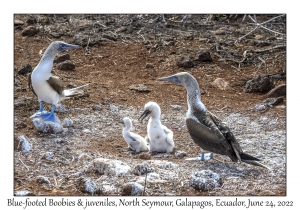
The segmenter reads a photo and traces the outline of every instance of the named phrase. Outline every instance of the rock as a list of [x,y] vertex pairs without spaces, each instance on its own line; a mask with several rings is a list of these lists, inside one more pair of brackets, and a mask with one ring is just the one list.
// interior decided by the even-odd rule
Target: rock
[[215,31],[215,35],[225,35],[225,30],[219,29]]
[[34,126],[41,132],[46,133],[52,132],[55,133],[59,133],[63,131],[63,128],[60,122],[60,121],[56,115],[56,117],[55,122],[48,121],[44,120],[41,118],[34,118],[33,121]]
[[15,109],[26,105],[25,99],[23,98],[17,98],[19,99],[15,99],[14,102],[14,107]]
[[268,98],[263,101],[264,102],[258,103],[255,107],[255,109],[258,111],[262,111],[267,109],[268,108],[273,108],[273,106],[277,105],[283,102],[283,97],[280,97],[276,98]]
[[35,16],[31,15],[30,15],[28,19],[27,18],[26,23],[30,25],[38,23],[37,22],[37,20]]
[[211,84],[212,86],[218,88],[222,90],[228,90],[230,88],[228,84],[229,83],[224,80],[225,79],[220,78],[218,78],[214,80]]
[[154,68],[154,64],[152,63],[146,63],[146,66],[144,67],[149,68]]
[[141,163],[143,164],[137,164],[134,169],[134,174],[139,176],[143,174],[153,172],[154,170],[154,168],[146,162]]
[[266,105],[261,103],[260,103],[256,105],[255,108],[257,111],[263,111],[267,109]]
[[117,28],[115,31],[115,33],[125,32],[127,29],[125,26],[124,26]]
[[101,111],[102,109],[102,105],[101,104],[97,104],[93,106],[93,110],[97,111]]
[[179,56],[177,60],[177,66],[180,67],[186,68],[190,68],[195,66],[194,62],[188,57],[184,56]]
[[38,182],[36,183],[43,184],[50,184],[50,182],[48,178],[43,176],[38,176],[36,180]]
[[245,92],[261,92],[263,93],[269,91],[273,88],[274,85],[272,79],[267,76],[263,75],[259,75],[252,78],[251,80],[247,81],[245,86],[244,89]]
[[254,39],[256,40],[260,40],[264,38],[265,37],[259,34],[257,35],[255,35]]
[[131,85],[129,88],[129,89],[134,90],[141,92],[151,92],[151,88],[150,90],[146,85],[142,84],[133,84],[135,85]]
[[76,186],[81,192],[85,192],[88,193],[93,194],[98,191],[99,191],[99,188],[98,187],[91,178],[81,176],[81,178],[80,176],[76,182]]
[[87,129],[83,129],[82,132],[85,133],[91,133],[91,130]]
[[23,25],[24,25],[24,22],[18,19],[15,19],[14,22],[14,26]]
[[17,69],[18,74],[24,75],[28,73],[32,72],[32,70],[33,70],[31,65],[30,64],[26,64],[21,67]]
[[20,148],[22,152],[29,152],[32,148],[32,147],[27,136],[23,135],[19,136],[18,139],[19,141],[18,148]]
[[66,108],[61,104],[57,104],[56,106],[55,104],[55,112],[59,112],[64,113],[66,112]]
[[141,185],[137,183],[133,182],[129,182],[129,183],[124,184],[122,188],[122,196],[132,196],[142,193],[144,191],[144,187]]
[[109,175],[118,175],[122,174],[123,175],[128,173],[130,169],[130,167],[126,164],[121,161],[115,160],[111,160],[102,158],[98,158],[93,161],[93,162],[95,170],[99,172],[100,175],[104,175],[102,174]]
[[25,28],[22,32],[22,36],[32,36],[38,33],[38,29],[36,27],[32,26],[29,26]]
[[73,125],[73,121],[71,119],[65,118],[63,122],[63,127],[67,127],[66,128],[74,126]]
[[217,187],[220,187],[222,184],[222,180],[218,174],[213,172],[210,170],[201,170],[203,171],[199,171],[192,174],[192,184],[196,189],[204,191],[211,190],[212,190]]
[[210,52],[206,51],[200,51],[194,60],[194,62],[211,62],[212,60],[212,56],[211,58]]
[[119,110],[118,112],[118,107],[112,104],[111,103],[109,107],[112,114],[118,114]]
[[75,64],[73,64],[70,60],[66,60],[63,62],[59,63],[57,68],[60,70],[75,70]]
[[54,156],[55,155],[51,152],[46,152],[43,156],[42,158],[49,161],[53,160]]
[[175,152],[175,157],[180,158],[182,158],[188,155],[187,154],[185,151],[179,151],[181,150]]
[[281,84],[283,85],[280,85],[274,88],[268,92],[265,96],[266,97],[277,97],[286,96],[286,84]]
[[59,63],[63,62],[67,60],[70,60],[70,55],[68,54],[64,54],[62,55],[61,55],[55,58],[53,62],[54,63]]
[[181,110],[183,107],[179,105],[171,105],[170,104],[171,108],[178,110]]

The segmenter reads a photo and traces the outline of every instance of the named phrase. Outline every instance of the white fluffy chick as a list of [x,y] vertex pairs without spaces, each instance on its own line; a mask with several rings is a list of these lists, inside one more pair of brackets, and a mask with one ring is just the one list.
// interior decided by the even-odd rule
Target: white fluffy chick
[[143,151],[147,151],[148,149],[147,144],[145,139],[139,135],[129,131],[132,129],[132,123],[130,119],[131,118],[126,117],[122,119],[125,125],[125,127],[122,132],[124,138],[128,145],[128,147],[138,153],[138,152]]
[[154,102],[147,102],[149,103],[145,104],[144,111],[140,117],[142,120],[148,116],[149,114],[150,116],[147,126],[147,136],[149,140],[150,146],[150,152],[156,151],[159,152],[164,152],[169,153],[173,151],[174,145],[173,136],[173,132],[165,126],[161,124],[160,118],[161,112],[161,110],[158,104]]

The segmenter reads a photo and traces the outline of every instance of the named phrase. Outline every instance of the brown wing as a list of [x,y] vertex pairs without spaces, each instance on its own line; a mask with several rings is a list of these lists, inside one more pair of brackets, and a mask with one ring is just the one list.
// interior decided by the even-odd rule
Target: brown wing
[[227,155],[232,161],[236,161],[240,158],[236,154],[235,150],[231,143],[231,139],[226,138],[228,136],[223,134],[214,121],[212,116],[208,111],[206,114],[202,113],[200,117],[196,115],[195,118],[187,118],[186,121],[187,127],[190,134],[195,143],[199,145],[202,149],[210,151],[218,154]]
[[28,79],[27,77],[28,81],[28,85],[32,92],[37,96],[32,86],[31,77],[31,71],[28,75]]
[[49,79],[48,81],[47,79],[48,84],[59,94],[61,94],[63,90],[63,85],[60,79],[59,78],[59,77],[51,75]]

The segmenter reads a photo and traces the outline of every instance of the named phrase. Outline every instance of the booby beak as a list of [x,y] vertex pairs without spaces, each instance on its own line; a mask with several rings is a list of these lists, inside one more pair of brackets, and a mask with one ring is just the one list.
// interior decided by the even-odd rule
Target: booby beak
[[123,120],[122,119],[118,122],[124,125],[125,124]]
[[156,79],[159,81],[166,81],[176,83],[180,85],[181,85],[181,82],[178,77],[179,76],[173,75],[170,76]]
[[[146,110],[145,109],[141,116],[138,118],[139,121],[141,119],[141,121],[144,119],[152,112],[147,109]],[[142,119],[141,118],[142,118]]]
[[73,45],[65,43],[61,43],[59,46],[58,51],[62,52],[63,51],[71,49],[81,48],[80,47],[79,45]]

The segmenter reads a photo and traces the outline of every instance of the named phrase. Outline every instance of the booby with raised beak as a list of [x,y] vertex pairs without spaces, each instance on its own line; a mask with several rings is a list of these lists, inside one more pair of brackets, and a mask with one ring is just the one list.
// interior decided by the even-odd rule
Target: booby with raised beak
[[[67,98],[75,96],[79,94],[83,93],[83,88],[88,85],[88,84],[75,88],[64,91],[62,83],[58,77],[50,74],[52,70],[54,57],[58,53],[70,49],[75,49],[81,46],[68,44],[64,42],[60,41],[54,41],[49,45],[41,59],[39,63],[28,77],[28,84],[30,88],[33,92],[37,96],[40,103],[40,107],[39,111],[31,116],[31,118],[36,117],[40,117],[46,120],[54,122],[55,120],[54,109],[55,111],[55,105],[59,102]],[[42,102],[51,103],[52,107],[51,112],[44,111]]]
[[146,118],[149,114],[150,116],[147,126],[147,137],[149,141],[150,148],[150,152],[156,151],[159,152],[164,152],[169,153],[173,151],[174,145],[173,136],[173,132],[165,126],[161,124],[160,118],[161,112],[161,110],[158,104],[154,102],[148,102],[144,107],[144,111],[140,117],[139,119],[144,120],[142,119]]
[[125,127],[123,129],[122,134],[124,138],[128,145],[128,147],[137,153],[141,151],[147,151],[148,149],[146,140],[141,136],[135,133],[129,131],[132,129],[132,122],[130,118],[126,117],[124,119],[123,117],[123,122],[125,125]]
[[166,81],[175,83],[181,85],[185,87],[187,92],[187,96],[188,110],[186,116],[186,123],[188,131],[191,137],[196,144],[200,146],[202,150],[206,150],[212,152],[207,156],[205,156],[203,151],[200,158],[190,158],[190,160],[202,160],[209,159],[213,157],[213,153],[215,153],[223,155],[227,155],[231,160],[235,162],[240,161],[250,164],[263,167],[268,169],[270,169],[257,161],[261,160],[250,155],[244,153],[239,144],[230,130],[228,126],[224,123],[216,116],[207,110],[206,106],[201,102],[200,89],[197,80],[190,74],[186,72],[182,72],[167,77],[159,78],[158,81]]

